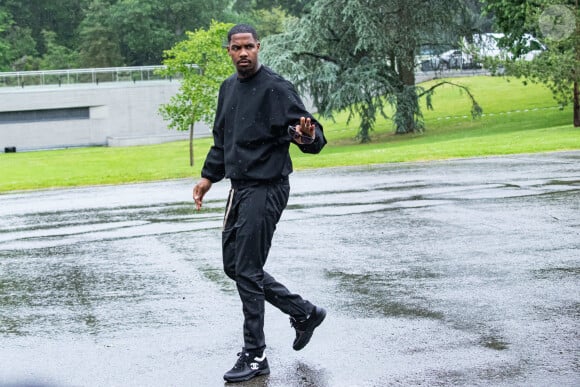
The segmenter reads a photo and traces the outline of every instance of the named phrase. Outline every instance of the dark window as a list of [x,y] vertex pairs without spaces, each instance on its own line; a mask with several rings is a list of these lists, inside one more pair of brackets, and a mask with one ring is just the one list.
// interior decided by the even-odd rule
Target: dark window
[[48,109],[42,110],[16,111],[4,112],[0,112],[0,124],[50,121],[76,120],[81,119],[89,119],[89,107],[79,107],[75,108]]

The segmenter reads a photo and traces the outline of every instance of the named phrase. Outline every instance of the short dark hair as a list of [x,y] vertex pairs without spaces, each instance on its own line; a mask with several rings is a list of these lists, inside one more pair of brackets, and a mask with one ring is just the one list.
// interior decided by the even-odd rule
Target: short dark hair
[[257,32],[253,26],[246,24],[237,24],[229,30],[227,38],[228,38],[228,44],[231,40],[231,38],[234,34],[245,33],[251,33],[254,39],[257,41],[259,40]]

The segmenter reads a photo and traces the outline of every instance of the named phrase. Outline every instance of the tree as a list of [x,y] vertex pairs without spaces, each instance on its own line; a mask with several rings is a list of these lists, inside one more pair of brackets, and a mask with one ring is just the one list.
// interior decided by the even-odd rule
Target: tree
[[94,0],[87,11],[86,16],[79,27],[79,35],[80,41],[79,48],[81,67],[112,67],[121,66],[124,61],[120,49],[120,38],[117,30],[111,20],[110,15],[110,5],[102,0]]
[[79,57],[78,53],[57,43],[57,36],[55,32],[46,30],[42,30],[46,49],[46,53],[42,56],[40,64],[42,69],[69,69],[78,67]]
[[258,9],[253,11],[249,14],[248,23],[254,26],[259,33],[261,38],[274,34],[283,32],[283,28],[285,21],[288,17],[281,8],[274,8],[270,9]]
[[222,14],[222,18],[224,22],[240,23],[251,24],[259,33],[260,40],[272,34],[282,33],[286,19],[293,16],[289,15],[288,11],[279,6],[274,6],[273,2],[267,5],[253,0],[242,1],[238,0],[233,2],[230,6],[226,8]]
[[1,9],[0,10],[0,71],[11,68],[10,66],[12,59],[11,50],[11,46],[6,37],[7,33],[11,26],[13,22],[7,12]]
[[161,63],[163,51],[171,47],[177,42],[185,38],[184,31],[191,31],[208,25],[212,15],[216,15],[223,11],[224,0],[119,0],[110,8],[110,24],[117,27],[119,33],[121,50],[127,64],[132,65],[149,65]]
[[48,48],[44,45],[45,41],[45,37],[42,31],[53,31],[56,35],[56,44],[71,49],[75,47],[77,38],[76,33],[77,28],[84,17],[84,11],[89,0],[61,0],[57,1],[35,0],[1,0],[5,8],[12,15],[15,25],[21,28],[30,30],[31,35],[37,43],[36,48],[41,56],[45,54]]
[[[349,110],[349,119],[358,114],[361,120],[358,136],[361,142],[370,141],[370,134],[379,113],[385,116],[385,101],[396,109],[392,118],[398,134],[420,131],[424,128],[419,102],[419,97],[426,96],[429,107],[434,88],[425,90],[415,85],[415,59],[418,48],[425,44],[435,45],[449,43],[449,33],[458,29],[455,16],[463,9],[464,1],[455,0],[318,0],[312,5],[311,12],[300,19],[287,25],[284,33],[266,38],[263,45],[265,62],[294,80],[300,90],[309,94],[321,115],[330,116],[336,111]],[[474,103],[473,113],[481,111],[469,93]]]
[[16,25],[12,17],[7,11],[0,8],[0,71],[15,71],[27,70],[32,63],[37,63],[37,58],[36,43],[31,35],[31,30],[28,28],[22,28]]
[[[1,52],[0,66],[4,68],[37,70],[47,63],[46,58],[53,57],[49,62],[56,63],[58,58],[49,52],[58,46],[75,52],[80,55],[80,60],[75,64],[87,67],[103,67],[123,65],[143,65],[160,64],[163,58],[163,51],[171,47],[177,42],[186,38],[185,32],[208,26],[212,17],[220,17],[230,8],[231,0],[61,0],[57,1],[35,0],[0,0],[0,8],[5,16],[0,16],[0,29],[0,42],[8,45]],[[47,41],[43,31],[51,31],[55,33],[51,41],[52,49],[46,46]],[[67,68],[73,63],[69,62]]]
[[[523,0],[512,1],[500,0],[485,0],[485,11],[494,15],[497,27],[506,35],[498,42],[500,46],[508,49],[511,53],[511,59],[500,61],[495,60],[494,66],[502,65],[506,75],[512,75],[533,82],[545,84],[552,92],[555,99],[562,107],[573,103],[573,122],[575,127],[580,127],[580,101],[579,88],[580,66],[580,10],[578,6],[578,0],[536,0],[532,2]],[[530,48],[527,42],[526,34],[530,34],[541,39],[548,49],[530,61],[520,59]]]
[[493,20],[491,16],[483,12],[483,5],[480,0],[465,0],[465,7],[459,11],[458,21],[459,29],[459,35],[464,37],[468,43],[473,43],[473,37],[479,34],[493,32]]
[[190,165],[193,165],[193,150],[192,143],[195,123],[200,121],[212,123],[217,106],[217,97],[221,83],[224,79],[232,73],[231,63],[224,46],[228,31],[234,25],[212,21],[208,30],[199,29],[194,32],[186,32],[188,39],[178,43],[169,50],[165,51],[163,64],[167,67],[163,74],[171,76],[183,75],[178,94],[172,97],[169,103],[160,106],[160,112],[164,119],[169,121],[169,129],[190,130]]
[[309,10],[311,4],[311,0],[234,0],[232,4],[232,9],[235,11],[246,13],[258,10],[271,10],[277,8],[281,8],[289,14],[298,17]]
[[33,39],[30,28],[22,28],[18,26],[13,26],[8,33],[8,41],[11,47],[9,51],[11,58],[10,65],[11,71],[23,71],[36,69],[40,60],[36,47],[36,43]]
[[136,66],[139,65],[152,65],[161,63],[163,50],[169,48],[177,41],[172,29],[167,28],[160,19],[160,15],[164,14],[164,3],[153,0],[120,0],[111,8],[111,24],[117,26],[119,32],[121,49],[123,55],[126,59],[128,65]]

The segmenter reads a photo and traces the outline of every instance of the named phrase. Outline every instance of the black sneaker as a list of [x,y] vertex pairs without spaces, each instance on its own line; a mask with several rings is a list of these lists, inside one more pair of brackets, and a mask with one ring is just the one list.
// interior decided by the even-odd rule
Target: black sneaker
[[293,343],[293,349],[297,351],[300,350],[306,346],[310,340],[313,334],[314,329],[322,323],[326,316],[326,312],[324,308],[315,307],[311,314],[304,320],[299,321],[292,317],[290,317],[290,321],[291,325],[296,331],[296,337]]
[[242,352],[238,353],[239,358],[233,368],[224,374],[224,380],[228,382],[238,382],[247,381],[257,376],[269,374],[270,372],[266,356],[263,353],[261,357],[251,354],[242,348]]

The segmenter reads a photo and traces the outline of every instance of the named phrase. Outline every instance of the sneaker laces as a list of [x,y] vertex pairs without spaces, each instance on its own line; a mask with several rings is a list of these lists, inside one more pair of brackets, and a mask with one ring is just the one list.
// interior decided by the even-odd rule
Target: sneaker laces
[[301,325],[307,320],[299,321],[294,317],[290,317],[290,324],[292,328],[299,331],[303,331],[303,327]]
[[246,363],[246,361],[245,359],[249,357],[249,353],[245,352],[241,352],[237,353],[238,358],[234,366],[234,369],[242,369]]

